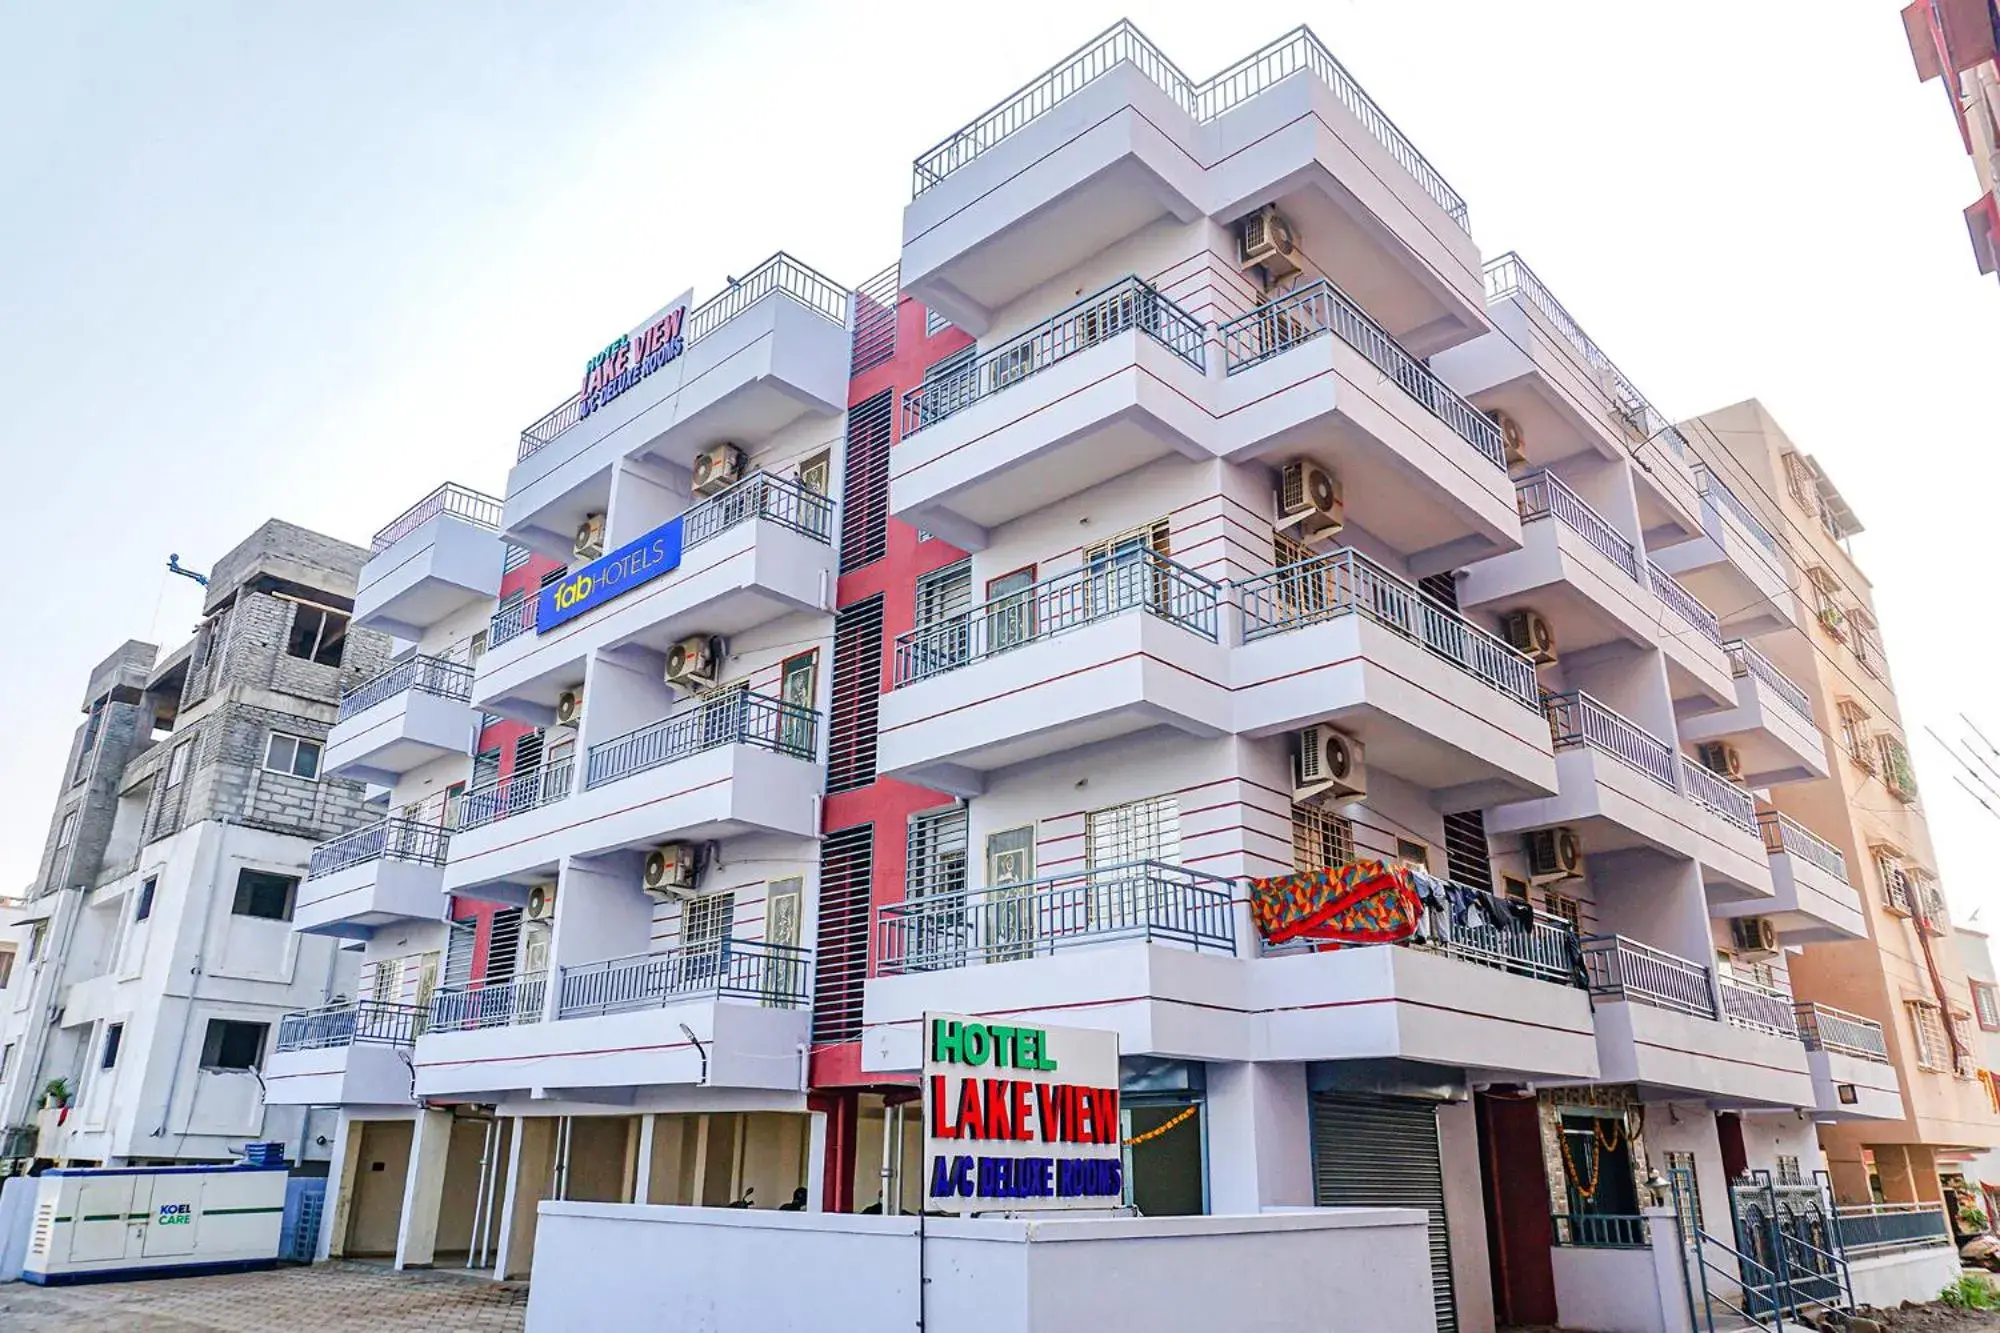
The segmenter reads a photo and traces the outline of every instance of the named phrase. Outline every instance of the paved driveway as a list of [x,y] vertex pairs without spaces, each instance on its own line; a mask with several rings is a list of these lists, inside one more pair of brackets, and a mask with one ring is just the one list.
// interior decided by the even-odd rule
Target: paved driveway
[[0,1328],[12,1333],[263,1333],[266,1329],[292,1333],[522,1333],[528,1296],[525,1283],[498,1284],[456,1274],[391,1271],[383,1266],[358,1263],[331,1263],[304,1268],[204,1277],[43,1288],[20,1283],[0,1285]]

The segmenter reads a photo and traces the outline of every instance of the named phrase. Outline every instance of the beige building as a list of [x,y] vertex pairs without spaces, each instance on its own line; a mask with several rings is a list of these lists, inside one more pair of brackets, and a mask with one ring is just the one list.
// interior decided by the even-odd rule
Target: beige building
[[1828,476],[1782,430],[1761,403],[1750,400],[1706,414],[1691,425],[1709,456],[1732,467],[1729,485],[1758,510],[1795,565],[1799,632],[1765,640],[1765,649],[1787,675],[1807,688],[1830,748],[1830,778],[1773,789],[1774,807],[1843,851],[1862,896],[1868,939],[1807,944],[1788,967],[1797,997],[1880,1022],[1900,1083],[1903,1117],[1822,1123],[1820,1140],[1842,1202],[1941,1200],[1940,1160],[2000,1145],[2000,1119],[1978,1077],[1981,1063],[1965,966],[1953,942],[1937,864],[1874,611],[1871,586],[1847,546],[1861,525]]

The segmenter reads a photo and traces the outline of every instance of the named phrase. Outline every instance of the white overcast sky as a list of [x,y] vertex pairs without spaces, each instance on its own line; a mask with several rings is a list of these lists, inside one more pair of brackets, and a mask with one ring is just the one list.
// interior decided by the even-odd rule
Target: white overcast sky
[[198,615],[198,589],[163,573],[169,551],[200,569],[270,515],[359,541],[443,479],[499,491],[521,427],[566,396],[587,353],[690,284],[698,299],[780,247],[849,285],[894,261],[912,158],[1121,16],[1133,17],[1192,77],[1204,77],[1299,22],[1310,23],[1470,204],[1473,232],[1487,256],[1517,248],[1664,412],[1681,417],[1756,394],[1832,472],[1868,527],[1856,550],[1873,577],[1948,889],[1962,917],[1995,895],[1984,850],[2000,826],[1962,794],[1923,724],[1957,739],[1962,709],[2000,740],[1992,583],[2000,500],[1993,389],[2000,383],[2000,284],[1975,272],[1960,213],[1977,189],[1938,83],[1917,84],[1893,0],[1678,0],[1307,0],[1292,7],[1017,0],[1007,5],[719,3],[99,4],[18,1],[0,8],[0,505],[14,564],[0,597],[0,661],[14,741],[0,773],[0,890],[18,890],[33,874],[89,667],[128,637],[177,645]]

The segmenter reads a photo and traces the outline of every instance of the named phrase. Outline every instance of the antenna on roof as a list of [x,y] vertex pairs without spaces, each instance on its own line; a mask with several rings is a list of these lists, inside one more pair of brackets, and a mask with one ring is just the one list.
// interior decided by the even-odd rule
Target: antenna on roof
[[177,553],[170,553],[167,568],[169,572],[192,580],[203,587],[207,587],[209,583],[208,576],[181,566],[179,562]]

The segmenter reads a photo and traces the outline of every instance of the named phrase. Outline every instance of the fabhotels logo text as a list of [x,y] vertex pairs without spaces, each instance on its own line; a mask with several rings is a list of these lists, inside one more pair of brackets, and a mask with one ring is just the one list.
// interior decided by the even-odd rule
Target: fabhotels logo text
[[684,350],[683,329],[686,306],[675,307],[635,333],[621,336],[589,360],[579,393],[581,416],[588,416],[655,371],[675,360]]

